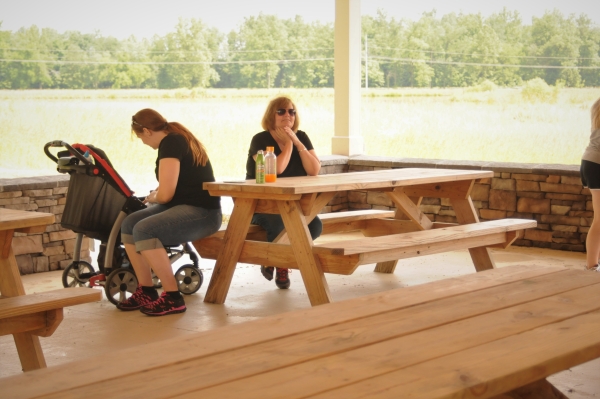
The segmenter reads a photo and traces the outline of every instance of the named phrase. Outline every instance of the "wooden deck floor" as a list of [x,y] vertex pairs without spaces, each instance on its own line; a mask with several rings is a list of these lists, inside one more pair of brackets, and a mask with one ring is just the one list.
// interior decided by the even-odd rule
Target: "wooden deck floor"
[[[256,265],[238,265],[225,305],[211,305],[203,302],[207,284],[215,261],[203,260],[201,266],[206,281],[197,293],[185,298],[188,309],[185,314],[156,318],[147,317],[137,312],[120,312],[105,298],[100,302],[80,305],[66,309],[64,321],[53,336],[41,340],[47,363],[51,366],[100,354],[108,356],[113,352],[140,343],[147,343],[245,321],[310,306],[299,272],[295,271],[291,274],[292,287],[288,290],[278,290],[273,281],[269,282],[262,277]],[[338,301],[385,290],[413,285],[474,272],[472,262],[467,251],[457,251],[401,261],[393,275],[373,273],[373,265],[362,266],[351,276],[327,275],[333,300]],[[574,268],[583,268],[585,255],[581,253],[514,247],[505,250],[494,250],[493,255],[498,267],[516,264],[542,264]],[[549,381],[562,391],[571,399],[586,399],[600,396],[600,359],[552,376]],[[0,377],[21,373],[17,354],[11,336],[2,336],[0,340]],[[28,293],[61,288],[61,271],[24,276],[23,280]]]

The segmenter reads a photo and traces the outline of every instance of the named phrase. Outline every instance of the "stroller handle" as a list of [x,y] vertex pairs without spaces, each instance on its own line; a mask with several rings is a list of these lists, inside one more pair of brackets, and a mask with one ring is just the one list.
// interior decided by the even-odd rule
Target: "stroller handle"
[[64,147],[68,149],[70,153],[85,164],[89,164],[90,163],[82,154],[67,143],[63,141],[59,140],[55,140],[45,144],[44,149],[45,154],[53,161],[58,164],[58,158],[48,151],[50,147]]

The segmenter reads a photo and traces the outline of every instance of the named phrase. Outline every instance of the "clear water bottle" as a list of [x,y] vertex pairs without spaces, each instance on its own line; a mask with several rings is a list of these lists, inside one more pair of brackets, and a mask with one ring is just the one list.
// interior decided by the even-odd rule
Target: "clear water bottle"
[[276,181],[277,171],[277,165],[276,156],[274,153],[274,147],[267,147],[265,157],[264,156],[265,162],[265,182],[271,183]]
[[256,183],[261,184],[265,183],[265,162],[263,152],[264,151],[260,150],[257,153],[256,163],[255,174],[256,179]]

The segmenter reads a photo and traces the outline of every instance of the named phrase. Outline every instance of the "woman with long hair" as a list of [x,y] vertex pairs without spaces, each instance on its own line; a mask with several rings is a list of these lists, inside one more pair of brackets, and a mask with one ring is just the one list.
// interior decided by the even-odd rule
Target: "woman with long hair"
[[[132,116],[131,125],[132,132],[145,144],[158,151],[155,173],[159,186],[145,198],[147,208],[133,213],[126,217],[121,226],[121,238],[140,285],[133,295],[117,305],[118,309],[125,311],[138,310],[147,315],[158,316],[185,312],[186,306],[173,274],[171,264],[164,246],[177,245],[202,238],[214,233],[220,228],[222,221],[220,197],[212,197],[203,187],[203,183],[215,181],[212,167],[204,146],[186,127],[176,122],[169,122],[157,112],[151,109],[143,109]],[[162,296],[158,295],[152,280],[152,270],[161,281],[163,289]]]

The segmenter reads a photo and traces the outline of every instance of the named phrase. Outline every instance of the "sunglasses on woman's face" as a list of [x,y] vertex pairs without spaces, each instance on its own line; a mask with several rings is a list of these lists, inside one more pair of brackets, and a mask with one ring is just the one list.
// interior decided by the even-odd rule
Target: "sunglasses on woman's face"
[[276,112],[277,115],[282,116],[286,114],[286,110],[288,112],[290,116],[295,117],[296,115],[296,110],[294,109],[287,109],[289,110],[283,109],[277,109]]

